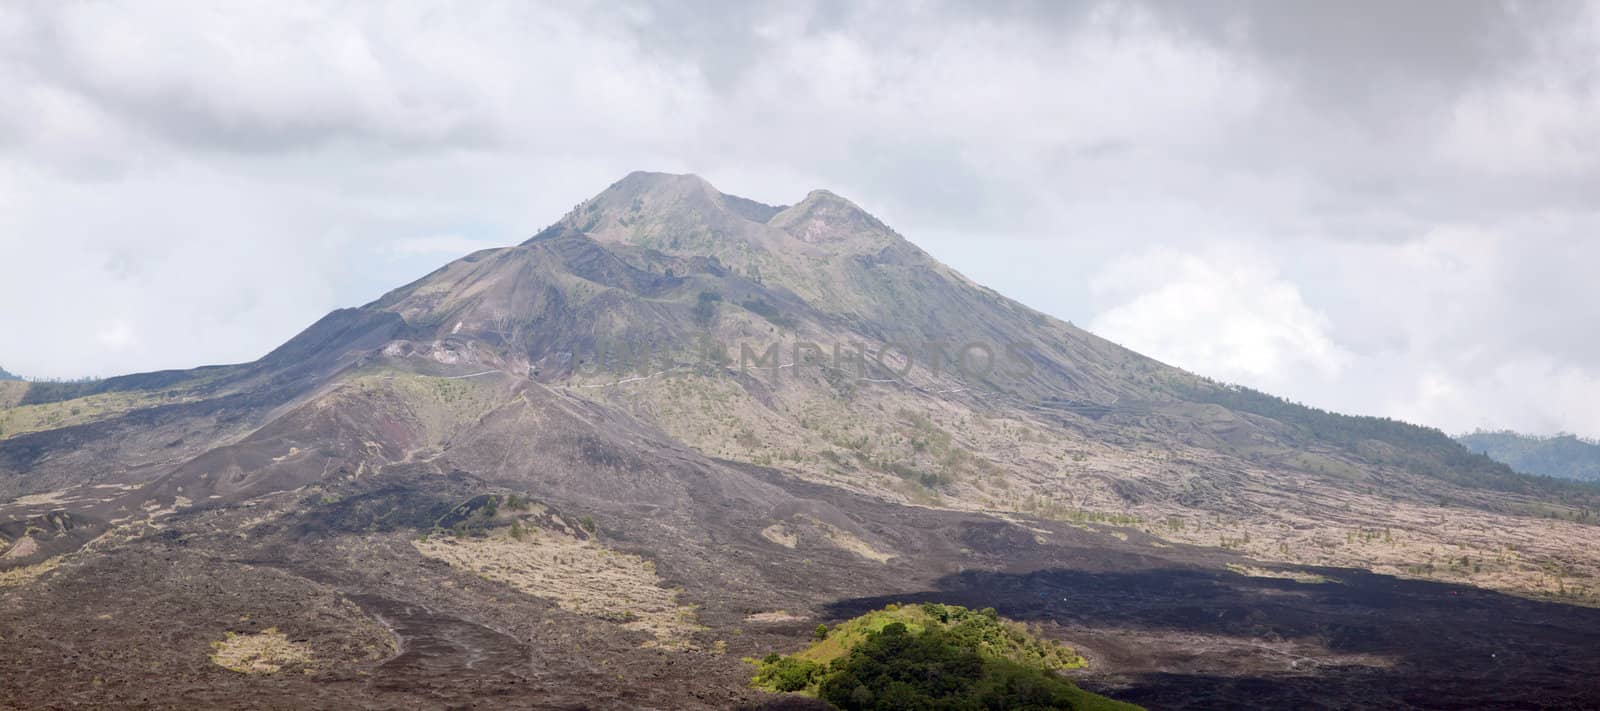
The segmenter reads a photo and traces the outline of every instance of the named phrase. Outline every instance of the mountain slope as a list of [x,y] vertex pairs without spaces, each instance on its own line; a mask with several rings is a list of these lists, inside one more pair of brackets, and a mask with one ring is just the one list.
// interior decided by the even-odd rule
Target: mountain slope
[[[792,206],[772,206],[722,193],[696,176],[632,173],[521,245],[476,252],[359,308],[337,310],[257,362],[80,383],[0,383],[0,582],[12,590],[0,612],[5,638],[23,653],[1,661],[7,678],[52,679],[73,698],[108,706],[257,698],[263,708],[312,698],[385,706],[471,705],[509,688],[529,707],[725,707],[773,700],[747,684],[741,658],[793,647],[817,622],[845,616],[854,601],[896,595],[994,595],[1020,618],[1075,620],[1051,639],[1083,634],[1118,662],[1107,674],[1179,665],[1187,645],[1223,650],[1259,673],[1298,675],[1283,659],[1319,659],[1328,668],[1393,669],[1361,686],[1377,706],[1405,706],[1443,668],[1457,689],[1477,672],[1450,660],[1483,641],[1454,634],[1420,640],[1412,621],[1460,591],[1441,582],[1592,605],[1600,596],[1593,488],[1519,475],[1434,430],[1314,410],[1176,370],[982,288],[926,254],[850,201],[816,190]],[[1532,603],[1481,591],[1474,618],[1523,650],[1521,677],[1546,706],[1579,697],[1536,671],[1552,657],[1591,660],[1581,642],[1552,637],[1542,620],[1566,614],[1578,632],[1600,625],[1566,604]],[[203,664],[214,641],[233,660],[248,643],[285,651],[282,670],[310,664],[293,678]],[[1232,604],[1242,594],[1263,610],[1303,597],[1296,580],[1336,579],[1269,630]],[[141,650],[156,663],[200,669],[185,684],[155,689],[126,663]],[[1305,706],[1301,681],[1269,683],[1276,705]],[[104,639],[80,623],[91,612],[113,610]],[[1415,659],[1367,641],[1407,634]],[[0,703],[50,693],[45,681],[30,681]],[[92,661],[50,653],[65,633]],[[1157,636],[1136,654],[1117,640],[1134,633]],[[1243,685],[1220,691],[1213,705],[1241,705]],[[1119,632],[1095,625],[1083,609],[1116,618]],[[1409,587],[1365,571],[1431,581]],[[1201,642],[1184,627],[1215,619]],[[1184,601],[1218,591],[1202,613]],[[1379,620],[1396,632],[1347,632]],[[168,629],[155,645],[138,631]]]
[[579,233],[606,244],[635,245],[676,255],[711,255],[737,272],[757,276],[761,283],[790,291],[814,308],[849,324],[853,337],[911,348],[926,366],[928,346],[942,344],[947,353],[974,342],[996,351],[1013,344],[1029,357],[1033,373],[990,385],[1009,394],[1078,412],[1143,415],[1154,412],[1196,420],[1192,405],[1220,405],[1234,412],[1268,417],[1296,431],[1289,433],[1374,457],[1374,442],[1396,456],[1387,461],[1419,473],[1489,488],[1523,491],[1539,486],[1488,459],[1467,455],[1440,433],[1389,421],[1342,418],[1240,388],[1219,385],[1133,353],[986,289],[938,262],[855,205],[827,191],[815,191],[793,207],[777,208],[722,194],[698,177],[635,172],[577,208],[543,235]]

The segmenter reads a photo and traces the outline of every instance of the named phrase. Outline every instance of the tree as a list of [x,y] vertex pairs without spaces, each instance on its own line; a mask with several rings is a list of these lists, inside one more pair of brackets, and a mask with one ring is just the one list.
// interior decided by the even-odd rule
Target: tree
[[771,654],[763,663],[760,672],[754,680],[759,685],[782,692],[792,692],[807,688],[824,670],[823,666],[814,662],[790,657],[780,657],[775,660]]
[[829,630],[826,624],[819,623],[814,631],[814,639],[819,640],[823,640],[827,638]]

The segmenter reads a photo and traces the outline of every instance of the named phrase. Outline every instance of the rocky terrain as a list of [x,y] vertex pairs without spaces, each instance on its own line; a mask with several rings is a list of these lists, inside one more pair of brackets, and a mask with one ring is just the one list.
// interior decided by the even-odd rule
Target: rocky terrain
[[1081,652],[1089,665],[1071,672],[1086,689],[1156,708],[1277,707],[1480,708],[1487,697],[1510,709],[1592,706],[1600,551],[1594,487],[1520,475],[1428,428],[1310,409],[1169,367],[1006,299],[942,265],[860,208],[824,190],[780,208],[721,193],[697,177],[634,173],[521,245],[471,254],[364,307],[334,312],[258,362],[78,383],[0,382],[0,676],[0,707],[287,707],[318,702],[354,708],[726,708],[780,703],[777,695],[750,687],[751,658],[802,649],[816,626],[904,600],[994,608]]

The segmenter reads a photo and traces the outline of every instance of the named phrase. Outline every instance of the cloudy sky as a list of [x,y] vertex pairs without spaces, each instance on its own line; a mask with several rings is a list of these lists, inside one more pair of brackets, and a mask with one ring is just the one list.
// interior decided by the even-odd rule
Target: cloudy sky
[[101,375],[254,359],[334,307],[357,305],[472,249],[518,242],[632,169],[696,172],[728,192],[780,205],[822,186],[851,198],[972,278],[1167,362],[1332,409],[1388,415],[1462,432],[1479,426],[1600,435],[1600,279],[1600,6],[1552,2],[1260,2],[938,4],[573,3],[539,9],[531,3],[0,3],[0,301],[0,367],[38,377]]

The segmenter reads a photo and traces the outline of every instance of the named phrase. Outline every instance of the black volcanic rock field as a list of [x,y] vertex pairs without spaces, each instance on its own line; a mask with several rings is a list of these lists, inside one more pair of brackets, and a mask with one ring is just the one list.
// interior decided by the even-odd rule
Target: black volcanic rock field
[[[0,382],[0,708],[706,708],[815,708],[819,702],[752,689],[750,660],[804,648],[816,629],[895,602],[942,602],[990,608],[1078,651],[1090,664],[1068,675],[1087,690],[1154,709],[1275,708],[1595,708],[1600,702],[1600,532],[1592,519],[1600,491],[1581,484],[1522,476],[1424,427],[1313,410],[1166,366],[975,285],[842,197],[818,190],[792,206],[769,206],[722,193],[696,177],[633,173],[520,246],[474,253],[360,308],[338,310],[258,362],[67,384]],[[883,363],[884,348],[978,343],[1011,360],[996,369]],[[868,349],[859,362],[834,356],[837,345]]]

